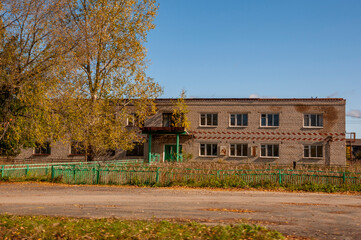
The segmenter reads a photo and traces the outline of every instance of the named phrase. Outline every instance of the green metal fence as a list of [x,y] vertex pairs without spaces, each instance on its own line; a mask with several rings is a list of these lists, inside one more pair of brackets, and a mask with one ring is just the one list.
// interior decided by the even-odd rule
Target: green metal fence
[[205,181],[214,179],[223,180],[230,178],[236,181],[242,181],[248,183],[256,183],[269,182],[281,184],[301,184],[306,183],[329,184],[337,185],[348,184],[357,185],[361,184],[361,173],[340,172],[320,171],[303,171],[293,170],[271,169],[247,170],[220,170],[202,169],[176,168],[149,166],[112,166],[102,167],[80,166],[55,166],[53,169],[53,177],[57,177],[61,178],[63,182],[74,184],[127,184],[131,183],[146,184],[152,183],[167,184],[173,182],[200,181]]
[[0,177],[6,177],[15,178],[48,176],[52,178],[60,178],[64,183],[77,184],[123,184],[136,183],[141,184],[158,183],[164,185],[173,182],[220,180],[232,178],[233,181],[242,181],[246,183],[263,183],[267,181],[272,183],[285,184],[301,184],[306,183],[327,184],[340,185],[344,184],[357,185],[361,185],[361,173],[324,171],[298,170],[274,169],[244,169],[230,170],[208,169],[199,169],[167,166],[161,167],[154,165],[144,165],[142,160],[133,159],[131,160],[123,160],[100,162],[55,163],[37,164],[0,165]]
[[1,165],[0,166],[0,177],[20,178],[25,177],[38,177],[45,176],[49,175],[54,176],[54,167],[74,167],[72,168],[79,167],[77,168],[85,167],[89,168],[90,167],[95,168],[93,167],[101,168],[105,166],[120,166],[132,164],[138,164],[143,163],[143,159],[127,159],[125,160],[103,161],[81,162],[56,163],[50,163],[28,164]]

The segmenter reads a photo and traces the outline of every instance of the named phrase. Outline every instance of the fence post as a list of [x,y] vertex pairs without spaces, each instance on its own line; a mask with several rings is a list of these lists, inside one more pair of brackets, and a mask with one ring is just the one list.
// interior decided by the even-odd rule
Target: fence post
[[99,183],[100,174],[99,167],[95,170],[97,171],[96,174],[97,172],[96,179],[96,184],[100,184]]
[[220,177],[220,170],[217,170],[217,179],[221,178]]
[[157,167],[156,174],[156,183],[159,183],[159,167]]
[[282,182],[282,174],[280,169],[279,171],[279,183],[281,186]]
[[28,164],[25,170],[25,177],[27,177],[29,169],[29,165]]
[[343,172],[343,177],[342,175],[343,180],[343,184],[347,183],[346,182],[346,174],[347,173]]
[[54,165],[52,165],[51,168],[51,179],[53,182],[54,178]]
[[73,165],[73,172],[74,180],[74,184],[76,184],[76,176],[75,165]]

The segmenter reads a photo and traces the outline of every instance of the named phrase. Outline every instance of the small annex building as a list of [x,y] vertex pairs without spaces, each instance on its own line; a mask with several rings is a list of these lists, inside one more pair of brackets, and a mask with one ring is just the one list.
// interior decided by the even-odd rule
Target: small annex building
[[[160,161],[179,161],[186,159],[203,162],[220,160],[247,163],[290,164],[294,163],[307,164],[346,165],[345,118],[345,108],[346,100],[342,98],[290,98],[286,99],[270,98],[186,98],[185,102],[189,111],[187,115],[190,125],[188,129],[173,127],[171,118],[174,106],[175,99],[155,99],[157,112],[146,120],[141,132],[144,137],[144,142],[137,144],[134,150],[130,151],[116,150],[113,159],[136,158],[142,158],[146,161],[152,161],[156,155]],[[51,151],[45,149],[40,159],[70,159],[74,161],[85,159],[81,152],[75,152],[72,147],[57,143],[51,145]],[[17,158],[22,159],[31,159],[35,161],[39,154],[35,154],[37,149],[29,149],[22,152]]]

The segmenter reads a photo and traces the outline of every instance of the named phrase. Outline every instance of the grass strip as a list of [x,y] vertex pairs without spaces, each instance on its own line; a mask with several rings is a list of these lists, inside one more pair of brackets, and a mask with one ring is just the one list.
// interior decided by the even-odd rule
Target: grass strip
[[[125,185],[144,187],[184,187],[207,188],[236,189],[255,189],[268,190],[293,191],[316,192],[334,193],[361,192],[361,185],[357,185],[345,184],[341,185],[329,184],[322,184],[307,182],[300,184],[283,183],[281,184],[266,180],[265,181],[253,182],[248,183],[237,178],[231,176],[226,178],[220,179],[215,177],[200,181],[195,181],[194,179],[190,179],[182,181],[170,181],[166,183],[147,182],[145,183],[141,181],[136,177],[127,182]],[[28,176],[30,177],[14,178],[7,177],[1,178],[0,176],[0,182],[43,182],[64,183],[61,177],[59,177],[52,179],[49,176],[35,177]],[[109,185],[119,185],[115,183],[113,184],[106,184]]]
[[266,239],[284,239],[283,235],[276,231],[271,231],[261,226],[244,224],[230,225],[220,225],[210,226],[194,222],[186,223],[175,223],[167,221],[158,221],[154,220],[146,221],[140,221],[120,220],[112,218],[91,219],[59,217],[33,216],[22,216],[0,215],[0,238],[3,239],[226,239]]

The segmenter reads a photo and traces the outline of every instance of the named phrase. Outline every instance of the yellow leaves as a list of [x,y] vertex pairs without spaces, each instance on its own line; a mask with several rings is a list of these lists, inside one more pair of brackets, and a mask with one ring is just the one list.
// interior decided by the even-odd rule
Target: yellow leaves
[[189,128],[189,123],[187,115],[189,111],[185,102],[186,94],[185,90],[182,90],[181,94],[180,96],[174,104],[174,110],[173,108],[172,118],[173,126],[176,127],[184,127],[185,129]]

